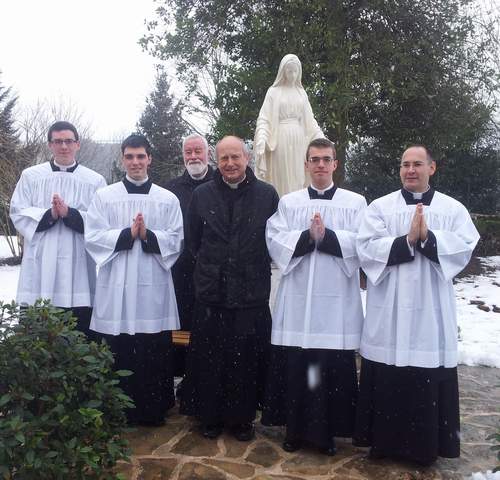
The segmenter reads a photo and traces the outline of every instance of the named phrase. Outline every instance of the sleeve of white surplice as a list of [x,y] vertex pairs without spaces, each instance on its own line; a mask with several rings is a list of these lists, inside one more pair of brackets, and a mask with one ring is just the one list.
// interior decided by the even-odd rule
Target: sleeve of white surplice
[[383,217],[376,204],[373,203],[364,210],[358,234],[356,240],[356,247],[360,264],[370,281],[375,285],[381,282],[393,267],[388,267],[387,264],[392,246],[396,237],[389,234]]
[[111,229],[107,216],[107,212],[100,195],[96,193],[87,211],[84,230],[85,244],[87,250],[98,266],[101,267],[121,253],[114,251],[121,231],[121,229]]
[[338,257],[334,258],[346,276],[350,277],[357,272],[360,266],[360,263],[356,247],[356,240],[363,214],[366,208],[366,201],[363,197],[359,203],[358,209],[352,230],[346,230],[334,229],[342,252],[342,258]]
[[10,208],[10,216],[16,229],[27,241],[31,241],[35,233],[39,223],[47,210],[47,208],[36,207],[32,205],[32,194],[29,182],[23,173],[15,188],[11,201]]
[[[87,208],[79,208],[78,211],[80,214],[83,220],[84,224],[86,223],[86,218],[89,205],[87,205]],[[105,181],[104,177],[101,177],[98,183],[96,190],[97,192],[97,190],[107,186],[106,179]]]
[[450,280],[463,270],[470,260],[473,251],[480,237],[479,233],[474,225],[470,216],[465,208],[461,204],[459,210],[456,215],[453,224],[453,231],[431,229],[436,238],[437,252],[439,263],[431,262],[433,266],[438,272],[441,277],[446,281]]
[[169,216],[166,222],[165,222],[168,227],[165,229],[151,229],[157,238],[160,254],[155,254],[155,257],[162,267],[166,270],[170,269],[176,261],[182,251],[184,238],[182,213],[178,199],[174,198],[172,202],[172,207],[169,211]]
[[305,257],[292,257],[298,241],[301,235],[302,231],[298,230],[293,230],[289,228],[286,213],[286,209],[284,204],[281,200],[278,205],[278,210],[267,220],[266,229],[266,242],[270,256],[282,272],[283,276],[287,274]]

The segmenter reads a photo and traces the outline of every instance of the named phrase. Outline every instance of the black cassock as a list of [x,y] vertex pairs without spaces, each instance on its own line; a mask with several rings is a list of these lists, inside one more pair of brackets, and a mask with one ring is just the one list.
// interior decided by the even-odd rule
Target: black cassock
[[334,437],[351,437],[354,429],[356,402],[358,390],[354,350],[306,349],[295,347],[273,345],[261,422],[265,425],[286,425],[286,436],[289,441],[306,442],[318,447],[326,449],[330,447]]
[[[190,331],[194,310],[195,298],[194,294],[193,275],[195,263],[194,258],[189,249],[185,248],[172,268],[172,279],[173,279],[181,329],[182,330]],[[209,165],[205,177],[199,180],[193,179],[189,174],[187,170],[180,176],[170,180],[163,186],[177,196],[181,207],[184,223],[184,232],[185,246],[187,243],[187,231],[186,227],[187,215],[193,192],[199,186],[212,179],[213,175],[213,170]],[[181,346],[174,346],[174,375],[179,376],[184,375],[185,369],[186,348]]]
[[197,303],[194,317],[190,348],[186,368],[187,373],[183,388],[181,404],[181,413],[198,417],[206,425],[222,424],[232,426],[248,423],[254,420],[257,406],[261,403],[263,383],[266,373],[271,317],[269,307],[265,306],[246,309],[226,309]]
[[[135,407],[126,411],[127,419],[130,424],[155,425],[163,424],[167,411],[174,406],[175,402],[173,376],[173,359],[172,334],[170,330],[153,333],[143,333],[111,335],[91,330],[90,338],[96,341],[105,339],[114,357],[114,370],[131,370],[132,375],[120,378],[120,386],[127,395],[133,400]],[[135,185],[124,178],[123,182],[129,194],[148,194],[152,184],[151,179],[139,186]],[[119,238],[115,247],[115,251],[125,250],[131,247],[130,228],[125,228]],[[149,245],[146,250],[143,244],[143,250],[149,254],[160,254],[158,242],[153,233],[149,239]]]
[[[332,448],[334,437],[352,437],[354,430],[356,404],[358,389],[354,349],[316,348],[304,348],[297,346],[272,344],[271,356],[267,379],[261,423],[265,425],[286,425],[286,438],[288,442],[311,444],[322,449]],[[318,250],[325,254],[342,258],[342,250],[334,230],[327,229],[326,239],[317,246]],[[302,257],[310,254],[316,248],[310,241],[310,234],[308,228],[302,232],[292,257]],[[329,206],[336,193],[336,187],[326,190],[321,196],[310,186],[307,191],[310,201],[320,200]],[[338,313],[334,308],[329,319],[314,318],[317,323],[330,323]],[[287,201],[292,196],[286,196],[280,205],[285,213]],[[355,223],[344,222],[343,229],[355,228]],[[291,230],[301,223],[288,222],[287,227]],[[307,198],[305,194],[295,192],[294,196]],[[304,281],[304,290],[307,290],[307,276]],[[280,251],[271,247],[271,253]],[[307,207],[302,206],[303,211],[307,212]],[[349,196],[346,204],[351,205]],[[345,206],[341,199],[338,204]],[[346,193],[340,189],[341,195]],[[275,324],[273,328],[278,329]]]
[[181,399],[181,413],[197,416],[205,425],[224,424],[229,426],[251,422],[255,417],[256,409],[261,401],[268,359],[271,322],[269,306],[270,280],[270,261],[265,242],[265,223],[277,208],[278,196],[273,187],[256,179],[252,171],[247,168],[245,180],[235,190],[226,185],[218,171],[214,172],[214,180],[199,187],[194,192],[188,218],[188,241],[197,258],[194,279],[196,294],[196,309],[193,319],[192,332]]
[[397,457],[427,465],[436,460],[437,456],[451,458],[460,457],[460,428],[457,368],[425,368],[408,366],[398,367],[368,360],[363,358],[361,368],[360,389],[356,421],[356,430],[353,440],[356,446],[371,446],[373,453],[377,455]]

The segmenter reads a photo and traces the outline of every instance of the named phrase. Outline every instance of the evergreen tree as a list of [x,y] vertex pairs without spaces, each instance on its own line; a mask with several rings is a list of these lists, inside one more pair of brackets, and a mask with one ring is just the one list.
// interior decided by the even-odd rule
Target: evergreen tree
[[15,120],[13,116],[13,111],[17,101],[17,97],[12,94],[11,88],[4,87],[0,81],[0,163],[7,159],[11,159],[15,156],[19,146],[19,140],[16,129],[14,125]]
[[1,173],[0,178],[0,235],[5,235],[6,240],[13,256],[17,256],[18,248],[17,242],[12,238],[15,234],[15,230],[10,220],[9,214],[10,200],[20,173],[24,165],[24,156],[15,126],[14,109],[18,98],[12,94],[11,88],[6,88],[0,81],[0,169]]
[[151,177],[154,182],[163,185],[167,180],[180,174],[184,167],[182,156],[182,139],[187,133],[187,124],[182,118],[183,106],[181,102],[176,102],[169,92],[170,86],[166,72],[160,69],[157,73],[155,89],[146,100],[146,106],[137,126],[139,132],[146,136],[152,145],[152,153],[153,159],[150,171]]
[[[296,53],[302,61],[303,81],[317,119],[325,134],[337,144],[339,158],[344,162],[349,146],[361,143],[374,145],[387,154],[378,158],[392,162],[408,143],[424,143],[442,154],[450,150],[466,151],[483,138],[495,107],[494,95],[498,90],[498,76],[491,59],[498,47],[495,37],[487,34],[488,24],[484,29],[473,8],[475,0],[254,0],[161,0],[156,17],[148,25],[148,32],[142,40],[142,45],[160,60],[176,60],[179,78],[183,80],[195,103],[203,105],[211,118],[215,138],[232,132],[248,139],[253,137],[255,122],[267,88],[273,83],[281,57],[287,53]],[[391,170],[390,164],[379,165],[380,171]],[[205,88],[207,78],[211,80],[210,88]]]

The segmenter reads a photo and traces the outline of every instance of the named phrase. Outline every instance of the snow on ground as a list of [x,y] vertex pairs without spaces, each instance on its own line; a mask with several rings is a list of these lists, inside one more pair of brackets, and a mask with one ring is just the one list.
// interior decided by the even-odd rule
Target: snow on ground
[[3,301],[5,303],[9,303],[15,299],[20,268],[20,266],[0,266],[0,301]]
[[[459,363],[469,365],[483,365],[500,368],[500,312],[493,312],[494,305],[500,309],[500,256],[480,258],[480,262],[496,270],[479,276],[464,277],[459,279],[455,285],[455,289],[457,301],[457,314],[460,331],[460,339],[458,347]],[[490,311],[482,311],[477,305],[469,304],[471,300],[484,301],[484,307],[489,307]]]
[[470,476],[468,480],[500,480],[500,471],[493,473],[490,471],[485,472],[487,473],[479,473],[481,472],[474,473]]
[[[0,236],[0,259],[5,258],[11,257],[12,253],[10,249],[5,236]],[[11,238],[16,246],[17,246],[17,242],[15,237],[11,237]]]
[[[494,304],[500,308],[500,256],[480,258],[481,262],[496,270],[479,276],[465,277],[458,279],[455,288],[457,300],[457,314],[460,331],[460,340],[458,345],[459,363],[469,365],[483,365],[500,368],[500,314],[493,311]],[[10,302],[15,298],[20,266],[0,266],[0,301]],[[4,237],[0,237],[0,259],[12,256]],[[491,309],[487,312],[470,304],[470,300],[480,300]],[[363,303],[365,301],[365,292],[362,292]]]
[[[20,268],[20,266],[0,266],[0,301],[8,302],[9,303],[14,299],[15,299]],[[12,253],[4,236],[0,236],[0,259],[11,257]]]

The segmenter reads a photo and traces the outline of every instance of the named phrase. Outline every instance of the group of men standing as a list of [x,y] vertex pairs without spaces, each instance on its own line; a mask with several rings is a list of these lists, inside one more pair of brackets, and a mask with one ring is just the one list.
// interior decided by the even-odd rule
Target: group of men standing
[[[75,162],[79,141],[75,127],[66,122],[58,122],[49,129],[48,140],[53,160],[24,170],[11,202],[11,218],[26,241],[17,300],[29,304],[42,297],[74,312],[80,329],[94,339],[105,338],[114,354],[117,368],[135,372],[121,384],[137,405],[127,413],[130,423],[161,425],[168,409],[174,405],[173,374],[185,373],[180,396],[180,412],[198,417],[204,437],[217,438],[226,427],[241,442],[253,438],[256,409],[262,409],[262,424],[287,426],[283,449],[292,452],[310,443],[332,456],[336,453],[335,437],[352,437],[357,446],[371,446],[371,457],[392,456],[428,464],[440,456],[459,456],[459,424],[457,366],[457,328],[452,278],[467,264],[479,237],[464,205],[430,188],[429,179],[437,167],[424,146],[412,146],[403,153],[400,166],[402,188],[367,205],[364,197],[334,185],[331,177],[338,165],[334,144],[325,138],[311,141],[304,161],[311,180],[310,187],[279,197],[272,186],[257,179],[248,165],[249,155],[244,142],[236,136],[224,137],[215,148],[217,170],[208,165],[208,144],[202,136],[192,134],[182,142],[186,172],[161,188],[148,179],[148,167],[152,161],[149,143],[142,135],[131,135],[122,144],[122,162],[127,174],[122,181],[106,187],[103,177]],[[187,358],[173,347],[171,332],[180,328],[192,331]],[[272,260],[282,271],[272,319],[269,307]],[[358,287],[360,266],[366,273],[368,286],[365,316]],[[355,351],[361,352],[361,376],[358,388]],[[96,284],[94,261],[99,268]]]

